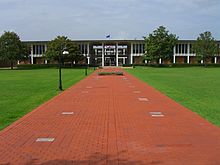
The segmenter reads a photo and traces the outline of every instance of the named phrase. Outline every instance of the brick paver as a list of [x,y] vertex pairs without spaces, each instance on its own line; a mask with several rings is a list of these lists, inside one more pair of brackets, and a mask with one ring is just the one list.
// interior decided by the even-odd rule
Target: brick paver
[[[99,165],[103,164],[124,165],[169,164],[167,165],[177,164],[188,165],[192,164],[199,165],[216,165],[220,164],[220,129],[208,122],[189,110],[175,102],[148,85],[138,80],[132,76],[126,73],[125,76],[99,76],[95,73],[88,77],[48,102],[42,105],[7,128],[0,132],[0,165],[13,164],[18,165],[23,164],[27,165],[31,164],[44,165],[70,165],[74,164],[79,165],[94,164]],[[51,142],[36,142],[37,138],[56,138]],[[64,112],[73,112],[73,114],[61,114]]]

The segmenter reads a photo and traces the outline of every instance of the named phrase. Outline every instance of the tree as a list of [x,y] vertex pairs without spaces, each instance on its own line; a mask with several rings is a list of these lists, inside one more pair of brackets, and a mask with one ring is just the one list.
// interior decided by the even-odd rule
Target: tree
[[2,60],[9,61],[11,66],[11,69],[13,69],[14,63],[18,61],[19,60],[26,58],[29,54],[28,47],[29,46],[21,42],[19,36],[14,32],[9,32],[6,31],[0,38],[0,59]]
[[49,59],[58,61],[59,60],[59,56],[64,50],[64,49],[68,51],[69,53],[69,54],[64,56],[63,59],[63,61],[71,61],[72,65],[73,63],[73,62],[78,60],[79,58],[80,60],[81,54],[80,56],[79,46],[66,37],[64,36],[58,36],[53,40],[51,40],[48,44],[47,51],[45,53],[46,58]]
[[173,48],[176,44],[178,39],[175,34],[169,34],[169,30],[168,32],[165,27],[161,26],[158,29],[154,30],[152,34],[148,34],[150,35],[148,37],[144,37],[145,41],[145,54],[144,58],[147,60],[154,60],[158,61],[160,58],[163,59],[167,59],[171,60],[173,56]]
[[211,57],[216,56],[214,55],[218,54],[218,45],[216,40],[212,36],[211,32],[207,31],[205,32],[200,34],[196,41],[193,45],[193,48],[196,53],[196,55],[198,58],[203,60],[204,64],[205,67],[207,64],[207,60]]
[[79,47],[78,45],[72,42],[71,42],[68,44],[67,45],[69,53],[67,56],[67,60],[71,62],[71,65],[73,65],[75,61],[77,64],[78,62],[83,60],[84,58],[84,57],[81,52],[80,53]]

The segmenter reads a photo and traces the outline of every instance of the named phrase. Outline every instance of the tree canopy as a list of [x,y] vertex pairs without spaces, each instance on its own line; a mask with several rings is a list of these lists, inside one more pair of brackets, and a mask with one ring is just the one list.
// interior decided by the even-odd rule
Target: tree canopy
[[46,58],[49,59],[55,60],[59,60],[59,56],[64,50],[68,51],[69,54],[63,55],[62,57],[63,61],[70,61],[72,64],[74,61],[78,61],[84,58],[83,57],[81,54],[80,49],[79,51],[79,46],[66,37],[64,36],[58,36],[53,40],[52,40],[48,43],[47,50],[45,53]]
[[217,42],[212,36],[211,32],[207,31],[205,32],[200,34],[196,41],[193,45],[193,48],[196,53],[196,56],[204,61],[205,66],[206,65],[208,58],[212,57],[219,53],[219,50]]
[[144,37],[146,43],[145,46],[145,54],[144,58],[147,60],[156,60],[156,61],[161,58],[162,59],[167,59],[171,60],[173,56],[173,48],[176,44],[178,39],[175,34],[169,34],[169,32],[164,26],[160,26],[159,28],[153,31],[153,33],[149,34],[149,36],[148,37]]
[[0,37],[0,59],[2,60],[9,61],[11,64],[11,69],[13,69],[13,64],[18,61],[16,60],[21,60],[28,57],[29,54],[28,45],[25,44],[21,42],[19,37],[15,32],[11,32],[7,31]]

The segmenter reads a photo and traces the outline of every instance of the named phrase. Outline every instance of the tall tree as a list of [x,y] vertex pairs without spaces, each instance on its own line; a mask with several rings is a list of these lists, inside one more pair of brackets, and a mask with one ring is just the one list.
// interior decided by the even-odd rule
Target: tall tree
[[63,60],[61,61],[71,61],[72,64],[74,62],[72,61],[77,61],[79,57],[81,57],[79,49],[79,46],[66,37],[64,36],[58,36],[53,40],[52,40],[48,43],[47,50],[45,53],[46,58],[49,59],[55,60],[59,60],[59,56],[64,50],[64,49],[68,51],[69,53],[69,54],[62,57]]
[[154,60],[158,61],[160,58],[163,59],[167,59],[171,60],[173,57],[173,48],[176,44],[178,39],[175,34],[169,34],[169,32],[164,26],[160,26],[158,29],[154,30],[152,34],[148,34],[150,35],[148,37],[144,37],[145,41],[145,53],[146,51],[144,58],[147,60]]
[[11,69],[13,69],[14,63],[22,59],[27,58],[28,54],[29,56],[28,46],[21,42],[19,37],[15,32],[11,32],[7,31],[0,37],[0,59],[7,61],[9,61],[11,65]]
[[196,41],[193,45],[193,48],[196,53],[196,55],[198,58],[203,60],[204,64],[205,67],[207,64],[208,59],[213,57],[213,56],[217,55],[219,50],[218,49],[218,45],[216,40],[212,36],[211,32],[207,31],[205,32],[200,34]]

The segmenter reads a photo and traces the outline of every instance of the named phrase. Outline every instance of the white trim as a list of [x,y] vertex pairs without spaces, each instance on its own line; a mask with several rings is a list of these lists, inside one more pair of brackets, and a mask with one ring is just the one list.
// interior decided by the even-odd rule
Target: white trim
[[187,64],[191,63],[190,62],[190,56],[188,54],[187,59]]

